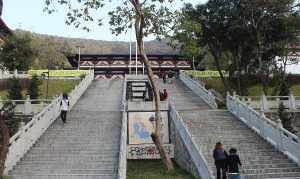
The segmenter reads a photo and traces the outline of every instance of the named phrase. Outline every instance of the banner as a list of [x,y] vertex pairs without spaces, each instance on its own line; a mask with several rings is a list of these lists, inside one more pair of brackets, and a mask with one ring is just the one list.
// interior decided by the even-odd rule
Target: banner
[[[142,145],[128,145],[127,148],[127,159],[161,159],[160,154],[155,145],[156,144],[146,144]],[[174,158],[174,145],[172,144],[164,144],[164,146],[166,153],[171,157],[169,158]]]
[[[79,77],[84,74],[88,74],[89,71],[87,70],[49,70],[49,76],[52,77]],[[48,70],[29,70],[28,73],[30,76],[35,75],[41,76],[43,75],[48,76]]]
[[[213,77],[220,77],[220,75],[218,71],[213,71],[209,70],[203,71],[194,71],[190,70],[188,71],[184,71],[188,74],[193,76],[194,77],[201,77],[199,78],[204,77],[202,78],[208,77],[206,78]],[[228,77],[229,76],[227,72],[226,71],[222,71],[223,75],[226,77]]]

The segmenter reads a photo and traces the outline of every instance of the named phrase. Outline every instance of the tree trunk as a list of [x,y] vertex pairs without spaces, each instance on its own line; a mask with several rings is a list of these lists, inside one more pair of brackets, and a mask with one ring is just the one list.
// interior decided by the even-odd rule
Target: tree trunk
[[144,39],[144,32],[145,22],[144,15],[142,11],[140,2],[137,0],[130,1],[133,5],[136,11],[135,24],[136,37],[139,50],[140,54],[142,57],[144,63],[147,70],[147,74],[151,85],[154,91],[155,111],[155,119],[156,123],[155,128],[155,133],[151,135],[152,139],[160,153],[161,158],[166,167],[168,171],[170,171],[174,169],[173,164],[163,145],[161,133],[162,125],[163,125],[161,116],[160,111],[160,97],[159,90],[155,82],[154,75],[150,64],[144,48],[143,37]]
[[228,83],[223,74],[222,71],[219,59],[220,59],[220,56],[218,52],[211,47],[209,46],[211,53],[215,62],[215,64],[219,73],[221,79],[224,86],[225,90],[231,92],[231,90]]
[[4,171],[6,158],[7,157],[9,142],[9,131],[4,121],[4,116],[2,115],[0,115],[0,140],[1,138],[0,145],[0,179]]

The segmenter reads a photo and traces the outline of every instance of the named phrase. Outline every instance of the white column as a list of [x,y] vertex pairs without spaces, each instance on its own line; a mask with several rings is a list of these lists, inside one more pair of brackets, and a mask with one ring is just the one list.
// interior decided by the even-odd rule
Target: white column
[[296,103],[296,101],[294,95],[291,93],[289,97],[289,106],[290,110],[295,111],[293,110],[297,110]]
[[266,97],[264,93],[263,93],[261,97],[261,107],[260,105],[261,112],[264,112],[269,111],[267,98]]
[[25,102],[24,105],[24,114],[28,115],[29,114],[32,112],[32,106],[30,101],[30,97],[28,94]]

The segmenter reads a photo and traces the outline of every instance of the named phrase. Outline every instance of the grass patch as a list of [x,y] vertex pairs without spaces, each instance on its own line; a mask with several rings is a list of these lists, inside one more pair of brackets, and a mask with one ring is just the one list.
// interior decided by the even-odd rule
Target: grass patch
[[[49,80],[48,89],[48,95],[49,97],[53,97],[57,95],[59,95],[63,93],[67,93],[71,92],[80,81],[78,80]],[[44,98],[46,97],[47,85],[47,81],[45,80],[43,80],[42,86],[41,84],[39,88],[41,93],[40,95],[40,98]]]
[[127,177],[127,179],[194,179],[194,177],[174,163],[175,170],[172,172],[168,173],[165,168],[161,160],[128,160]]
[[[263,87],[260,85],[254,85],[248,88],[248,96],[261,96],[263,93]],[[267,94],[264,95],[272,95],[273,91],[274,91],[274,87],[268,87],[268,89]]]
[[300,84],[292,86],[290,90],[291,90],[294,96],[300,96]]
[[[63,93],[67,93],[71,92],[74,89],[76,85],[80,83],[80,80],[49,80],[48,89],[48,98],[51,98],[57,95],[59,95]],[[47,86],[47,80],[42,80],[42,84],[39,86],[40,92],[39,98],[41,99],[46,98]],[[0,95],[1,99],[7,99],[8,94],[7,90],[2,90],[1,92],[0,90]],[[26,89],[23,89],[22,92],[23,98],[25,98],[27,93]]]

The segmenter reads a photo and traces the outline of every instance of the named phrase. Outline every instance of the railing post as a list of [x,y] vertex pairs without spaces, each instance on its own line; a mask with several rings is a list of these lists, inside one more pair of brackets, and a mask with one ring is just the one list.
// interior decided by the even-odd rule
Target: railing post
[[297,110],[295,97],[294,96],[291,92],[290,94],[289,99],[289,109],[292,111]]
[[30,99],[30,95],[27,95],[26,102],[25,100],[24,107],[24,114],[27,115],[31,113],[32,111],[32,105]]
[[263,113],[267,111],[269,111],[267,98],[266,97],[264,93],[263,93],[261,97],[261,102],[260,111]]

